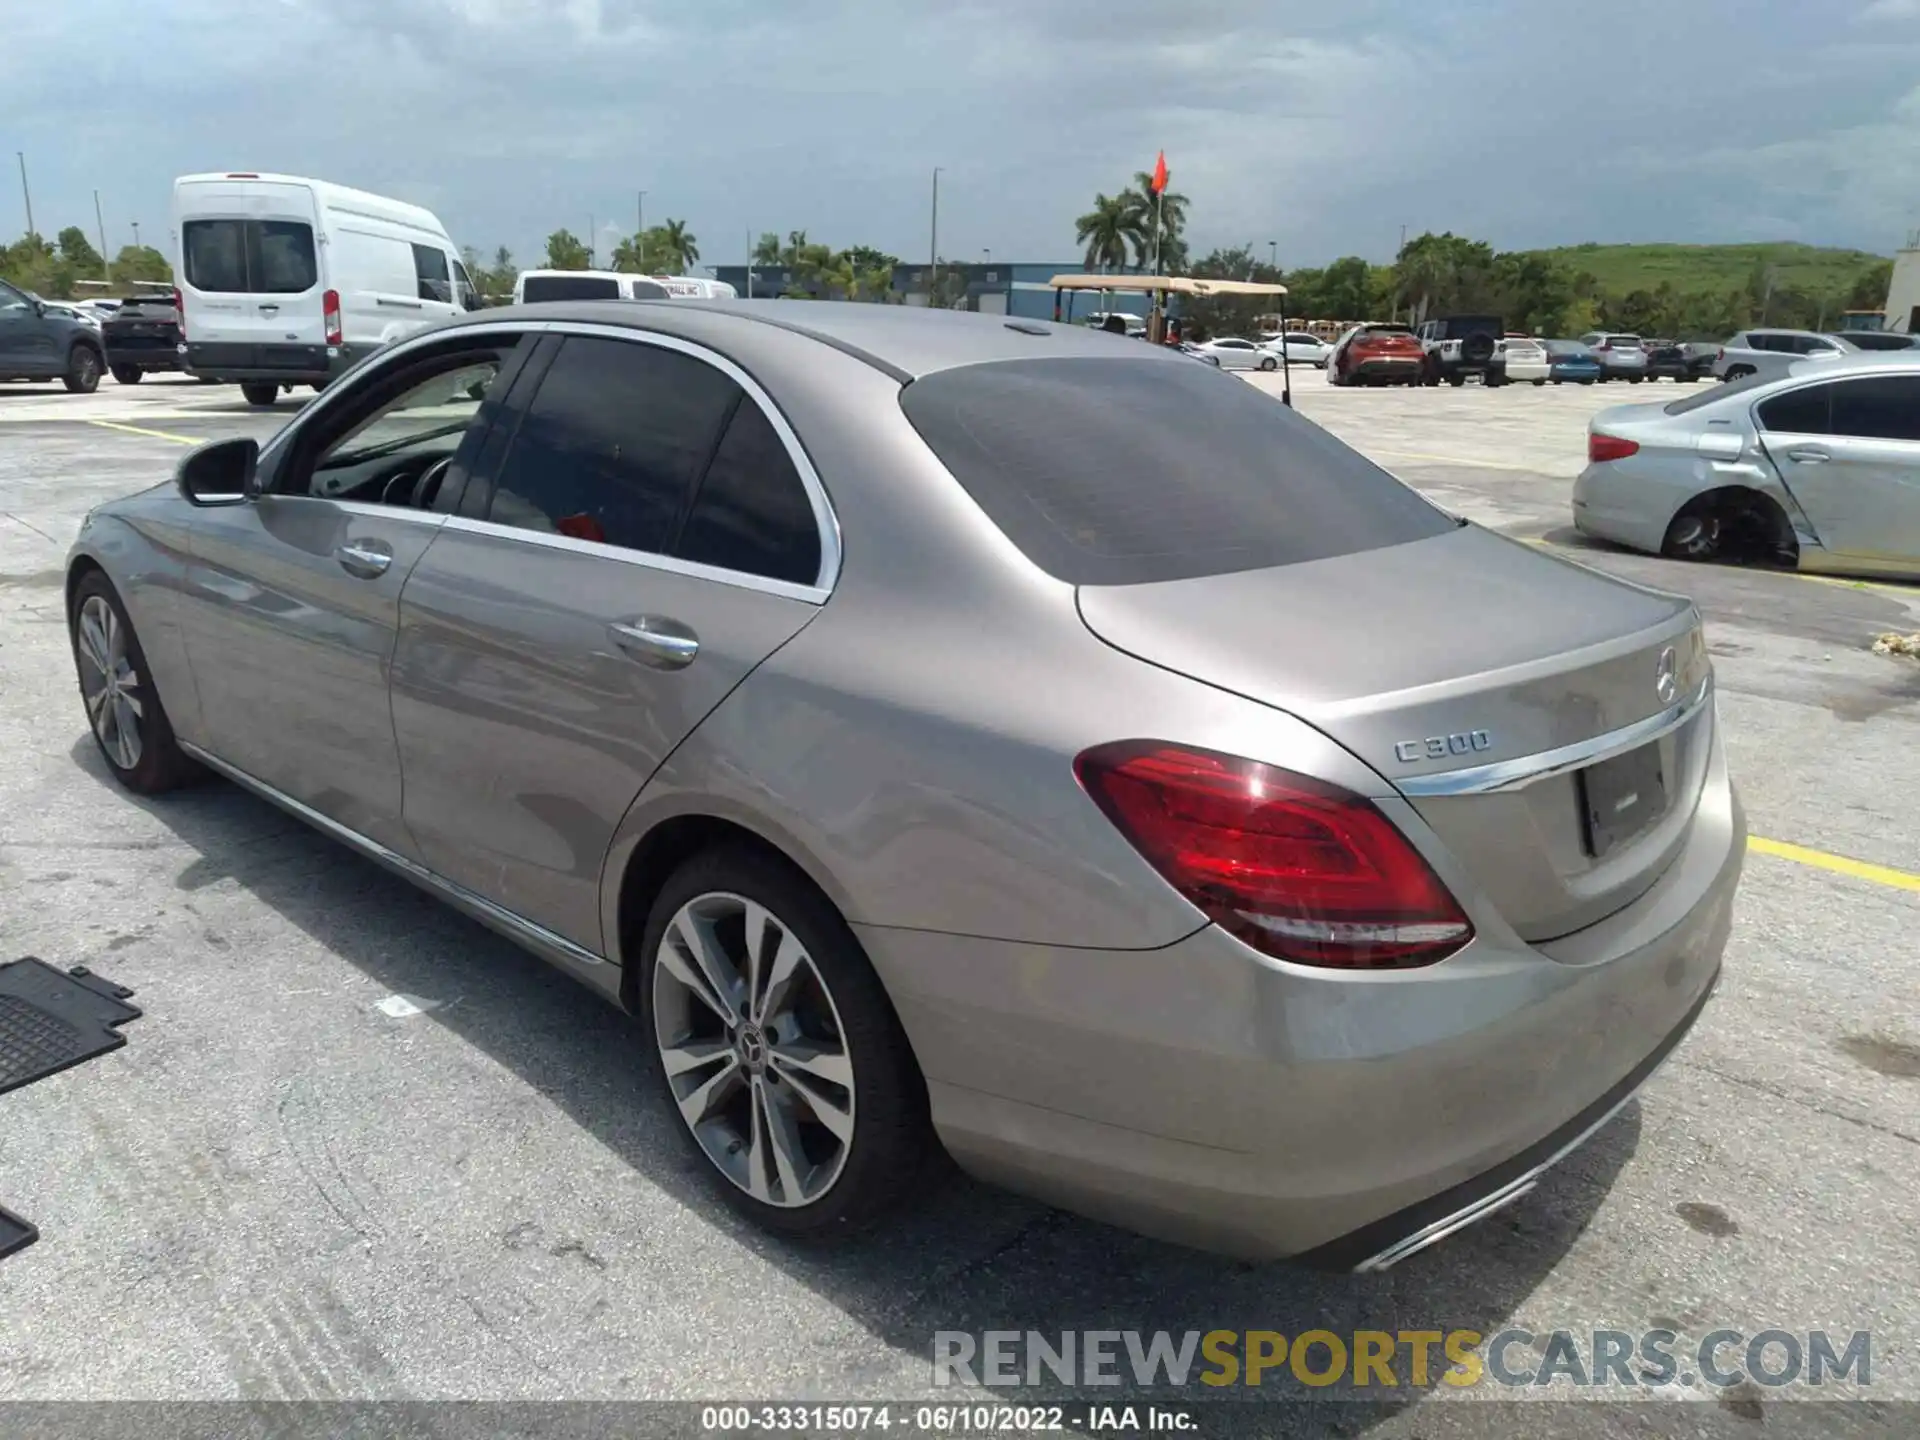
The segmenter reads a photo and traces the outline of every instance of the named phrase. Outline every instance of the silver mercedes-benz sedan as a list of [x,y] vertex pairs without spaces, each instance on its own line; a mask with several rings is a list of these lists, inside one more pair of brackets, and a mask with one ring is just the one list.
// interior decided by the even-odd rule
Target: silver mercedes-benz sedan
[[1752,376],[1666,404],[1617,406],[1595,414],[1589,425],[1588,465],[1574,486],[1574,525],[1586,534],[1652,553],[1692,559],[1754,559],[1833,574],[1911,576],[1920,572],[1920,355],[1895,352],[1796,363],[1786,376]]
[[1697,613],[1686,600],[1607,579],[1456,519],[1241,379],[1120,337],[1025,321],[867,304],[554,304],[487,311],[406,338],[339,380],[265,446],[232,439],[191,452],[172,482],[93,511],[72,553],[68,607],[85,710],[112,773],[145,794],[209,771],[241,784],[517,940],[638,1015],[661,1091],[721,1193],[770,1228],[817,1234],[873,1218],[920,1183],[935,1140],[975,1175],[1154,1234],[1238,1254],[1379,1269],[1510,1201],[1625,1103],[1699,1015],[1717,976],[1745,846]]

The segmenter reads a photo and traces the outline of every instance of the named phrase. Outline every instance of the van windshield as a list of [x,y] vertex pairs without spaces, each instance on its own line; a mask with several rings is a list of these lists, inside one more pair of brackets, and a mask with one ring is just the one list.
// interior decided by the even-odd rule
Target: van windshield
[[210,219],[185,221],[182,230],[185,277],[189,285],[202,293],[299,294],[314,288],[318,279],[312,226],[298,221]]
[[528,276],[522,283],[522,303],[620,298],[619,283],[612,278],[581,275]]

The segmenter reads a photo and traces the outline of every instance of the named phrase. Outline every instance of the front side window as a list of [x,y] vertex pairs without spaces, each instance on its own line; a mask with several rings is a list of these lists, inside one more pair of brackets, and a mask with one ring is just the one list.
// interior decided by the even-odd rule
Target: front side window
[[740,391],[729,377],[701,360],[663,347],[622,340],[575,336],[566,339],[529,407],[500,472],[488,518],[501,524],[652,553],[663,553]]
[[1920,375],[1891,375],[1866,379],[1852,379],[1833,386],[1832,430],[1835,435],[1871,439],[1920,442]]
[[440,250],[412,243],[411,248],[417,283],[418,299],[443,303],[452,303],[454,296],[446,255]]
[[367,404],[353,406],[341,433],[319,436],[311,464],[295,456],[274,488],[280,492],[419,508],[431,508],[450,460],[479,419],[482,406],[503,368],[509,348],[467,350],[402,367],[386,379],[367,378],[374,388]]

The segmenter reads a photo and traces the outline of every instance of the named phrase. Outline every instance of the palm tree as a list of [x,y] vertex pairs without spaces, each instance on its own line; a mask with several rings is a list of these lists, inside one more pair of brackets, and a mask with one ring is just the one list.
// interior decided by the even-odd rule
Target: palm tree
[[696,239],[688,230],[685,221],[668,218],[658,229],[658,248],[674,262],[677,273],[684,274],[700,259]]
[[1133,186],[1120,197],[1131,209],[1135,217],[1135,234],[1133,238],[1137,264],[1146,269],[1155,259],[1156,211],[1158,215],[1158,240],[1159,258],[1166,263],[1185,256],[1185,246],[1182,237],[1187,217],[1188,197],[1168,189],[1156,198],[1153,192],[1153,175],[1142,170],[1133,176]]
[[1125,194],[1113,197],[1098,193],[1093,209],[1076,220],[1076,241],[1086,246],[1084,262],[1089,270],[1123,270],[1127,267],[1130,245],[1139,245],[1141,236],[1136,208]]
[[773,267],[783,263],[782,249],[778,235],[773,232],[762,232],[753,248],[752,263],[760,267]]

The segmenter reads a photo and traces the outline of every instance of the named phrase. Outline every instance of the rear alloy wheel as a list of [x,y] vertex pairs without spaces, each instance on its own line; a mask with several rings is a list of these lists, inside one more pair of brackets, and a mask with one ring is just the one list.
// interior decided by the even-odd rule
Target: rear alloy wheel
[[67,370],[62,378],[65,389],[70,393],[91,394],[97,390],[103,368],[100,354],[89,344],[75,344],[69,354]]
[[1262,359],[1259,365],[1259,369],[1263,371],[1272,371],[1278,368],[1278,360],[1270,355]]
[[258,407],[270,407],[276,404],[281,390],[277,383],[263,382],[246,382],[241,385],[243,397],[251,405]]
[[150,668],[116,592],[101,572],[87,574],[75,589],[70,632],[80,687],[93,736],[116,781],[139,794],[157,794],[180,786],[201,774],[198,766],[179,749],[166,713],[152,685]]
[[137,365],[113,365],[110,372],[117,383],[125,385],[137,384],[143,379],[144,373]]
[[698,855],[671,878],[655,902],[642,940],[643,988],[665,1088],[695,1149],[721,1179],[726,1199],[763,1226],[793,1235],[851,1231],[889,1210],[919,1176],[930,1134],[925,1086],[887,996],[846,924],[810,884],[776,860],[743,848]]

